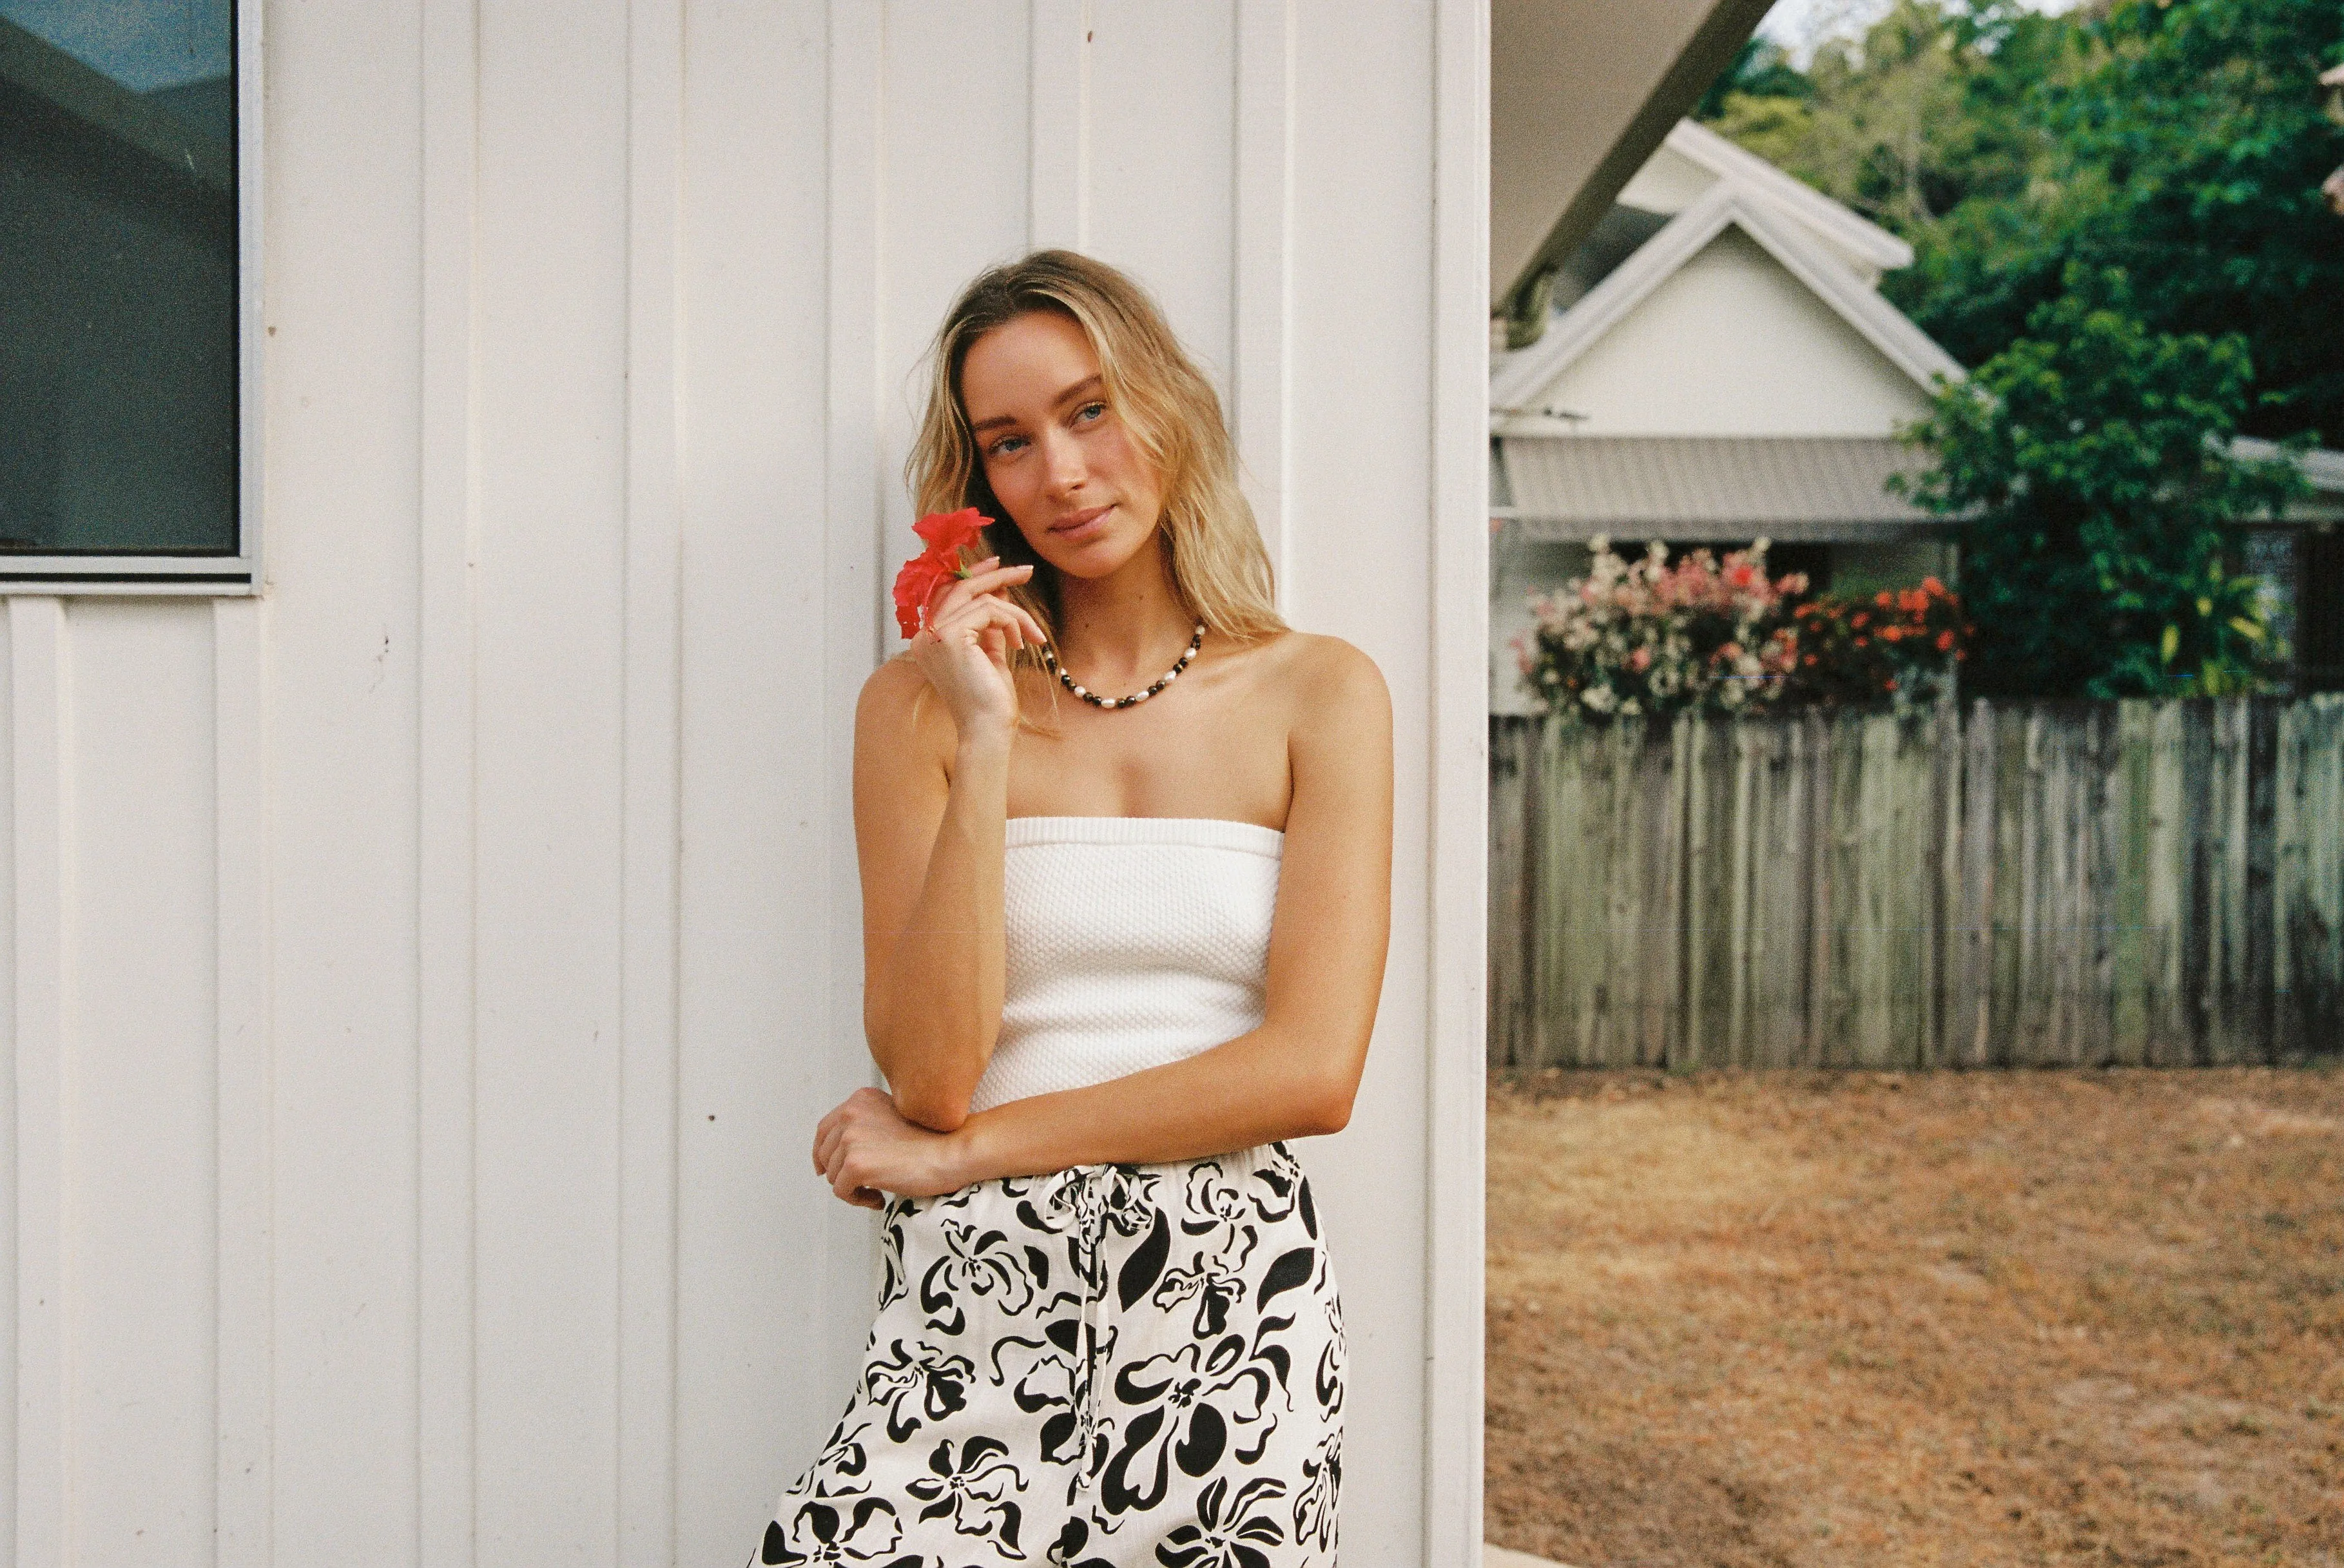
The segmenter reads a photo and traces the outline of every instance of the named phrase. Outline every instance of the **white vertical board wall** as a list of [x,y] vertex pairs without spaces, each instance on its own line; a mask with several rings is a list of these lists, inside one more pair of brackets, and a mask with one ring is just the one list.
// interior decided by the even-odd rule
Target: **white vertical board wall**
[[10,961],[5,1225],[16,1288],[0,1294],[14,1399],[0,1534],[16,1563],[733,1563],[834,1415],[869,1310],[869,1220],[827,1199],[803,1165],[811,1120],[864,1077],[846,741],[855,690],[894,638],[881,610],[886,572],[912,547],[899,473],[925,336],[971,272],[1040,242],[1086,248],[1147,280],[1228,396],[1292,619],[1368,648],[1396,697],[1400,789],[1393,955],[1366,1091],[1349,1131],[1303,1149],[1328,1210],[1353,1341],[1345,1563],[1467,1563],[1478,1533],[1484,20],[1477,0],[1007,0],[940,5],[923,0],[344,0],[267,12],[267,594],[252,602],[12,600],[5,624],[0,950]]

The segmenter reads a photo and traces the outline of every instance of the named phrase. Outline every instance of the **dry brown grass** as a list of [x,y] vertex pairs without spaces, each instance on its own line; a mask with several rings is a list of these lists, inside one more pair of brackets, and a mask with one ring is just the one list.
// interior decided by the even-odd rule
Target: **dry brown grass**
[[2228,1069],[2183,1072],[1774,1075],[1546,1074],[1492,1088],[1490,1100],[1487,1523],[1490,1540],[1588,1568],[1672,1564],[2344,1564],[2344,1072]]

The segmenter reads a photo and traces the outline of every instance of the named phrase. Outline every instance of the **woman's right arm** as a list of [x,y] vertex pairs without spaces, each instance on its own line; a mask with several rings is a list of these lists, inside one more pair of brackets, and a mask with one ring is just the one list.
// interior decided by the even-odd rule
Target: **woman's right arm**
[[858,705],[854,755],[854,808],[864,909],[865,1034],[900,1113],[940,1132],[959,1127],[998,1036],[1005,982],[1003,870],[1009,763],[1016,703],[1006,658],[1011,649],[1040,639],[1039,628],[993,591],[1024,579],[1020,569],[978,572],[950,589],[913,645],[911,659],[890,661],[867,682]]

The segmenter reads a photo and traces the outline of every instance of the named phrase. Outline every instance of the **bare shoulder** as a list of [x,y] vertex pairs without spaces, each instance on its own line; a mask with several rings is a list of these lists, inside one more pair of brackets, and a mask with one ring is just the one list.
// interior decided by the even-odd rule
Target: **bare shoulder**
[[1288,715],[1288,752],[1292,786],[1288,820],[1290,846],[1297,848],[1316,842],[1358,846],[1389,843],[1394,772],[1392,709],[1387,684],[1379,669],[1367,653],[1338,637],[1293,633],[1282,652],[1290,663],[1283,683]]
[[902,652],[884,661],[865,679],[858,699],[858,716],[908,715],[928,682],[908,652]]
[[949,756],[953,744],[953,724],[948,711],[933,695],[927,678],[907,652],[884,661],[866,679],[858,696],[856,717],[858,750],[870,747],[906,755],[927,754]]
[[1300,710],[1307,713],[1346,712],[1388,724],[1389,710],[1389,690],[1379,667],[1366,652],[1339,637],[1291,631],[1279,638],[1270,650],[1278,660],[1276,673],[1280,685],[1291,693]]

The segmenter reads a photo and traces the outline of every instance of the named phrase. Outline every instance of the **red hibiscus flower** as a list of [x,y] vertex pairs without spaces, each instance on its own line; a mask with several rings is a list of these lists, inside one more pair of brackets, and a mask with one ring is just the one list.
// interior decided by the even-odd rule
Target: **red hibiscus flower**
[[926,611],[939,591],[963,575],[961,551],[978,542],[986,521],[974,507],[954,512],[924,516],[914,524],[914,531],[927,546],[921,554],[904,562],[894,582],[893,594],[900,632],[906,641],[914,637],[924,623]]

